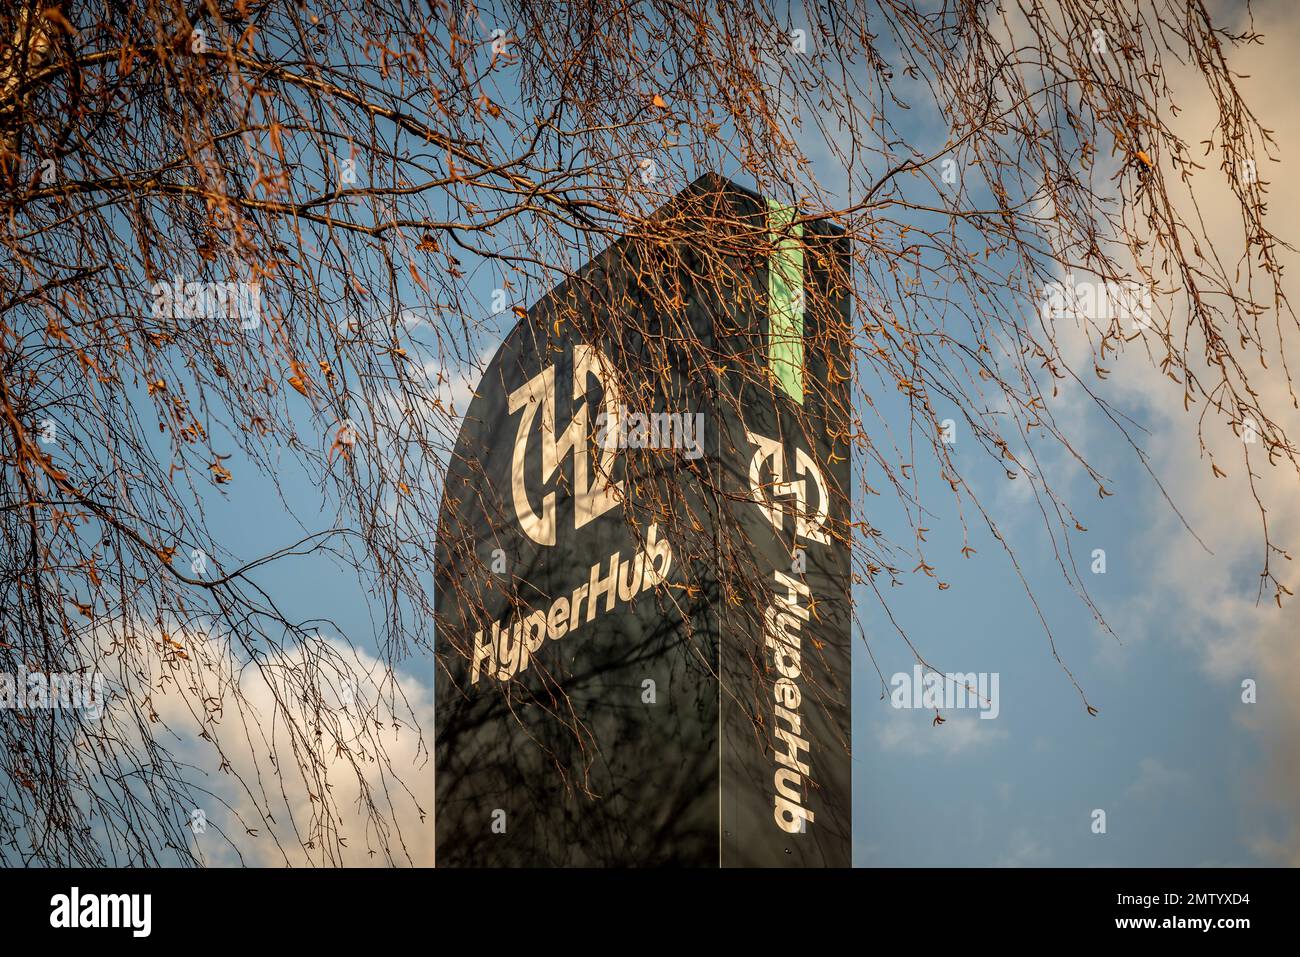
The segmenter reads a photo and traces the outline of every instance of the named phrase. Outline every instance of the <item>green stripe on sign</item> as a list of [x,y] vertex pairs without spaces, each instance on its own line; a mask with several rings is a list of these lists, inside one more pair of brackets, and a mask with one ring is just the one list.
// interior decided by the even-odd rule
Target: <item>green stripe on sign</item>
[[794,224],[795,208],[769,199],[767,224],[773,249],[768,262],[768,361],[770,369],[783,390],[801,405],[804,399],[803,377],[804,267],[803,224]]

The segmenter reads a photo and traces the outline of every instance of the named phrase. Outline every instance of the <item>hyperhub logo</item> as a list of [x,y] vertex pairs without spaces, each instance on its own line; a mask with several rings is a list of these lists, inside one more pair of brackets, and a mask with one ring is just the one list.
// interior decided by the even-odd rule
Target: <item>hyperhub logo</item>
[[[808,584],[778,568],[774,574],[774,594],[764,613],[763,642],[779,677],[773,686],[774,822],[786,833],[802,833],[815,821],[815,813],[803,804],[804,779],[810,777],[811,743],[804,736],[800,707],[804,693],[801,684],[804,669],[802,636],[810,622],[812,597]],[[814,459],[802,448],[795,450],[794,477],[788,475],[782,441],[747,431],[748,441],[756,447],[749,471],[750,497],[779,534],[784,528],[787,511],[794,511],[795,541],[800,549],[811,543],[829,545],[826,523],[829,512],[828,488]]]
[[[557,489],[542,495],[540,511],[534,509],[525,465],[529,440],[537,423],[541,448],[540,482],[545,486],[553,481],[566,457],[573,456],[574,530],[579,530],[617,506],[625,485],[609,478],[612,458],[620,447],[642,447],[627,426],[627,417],[608,358],[595,346],[576,344],[571,388],[576,407],[566,429],[557,430],[556,366],[548,366],[508,395],[509,413],[520,414],[512,453],[511,478],[513,505],[521,530],[538,545],[555,546],[557,538]],[[558,594],[543,609],[517,608],[504,620],[495,620],[475,633],[469,658],[470,685],[484,676],[505,682],[527,669],[547,640],[558,641],[666,581],[674,560],[669,542],[659,536],[659,525],[650,523],[641,542],[625,560],[622,549],[590,566],[588,579],[566,594]],[[590,378],[595,378],[603,391],[602,409],[593,418],[585,400]],[[591,445],[592,425],[596,427],[595,448]]]
[[[541,513],[535,512],[529,500],[525,463],[528,440],[534,421],[540,417],[541,441],[541,467],[540,482],[544,485],[551,481],[566,456],[572,453],[574,476],[574,523],[578,530],[616,506],[623,489],[622,482],[608,482],[609,466],[600,456],[592,456],[588,441],[589,417],[586,402],[579,405],[566,429],[557,435],[555,377],[555,366],[549,366],[509,395],[510,414],[522,412],[514,445],[511,470],[513,503],[521,529],[536,543],[546,546],[556,545],[556,491],[550,491],[543,497]],[[574,349],[572,395],[576,401],[586,395],[588,376],[596,376],[604,390],[604,415],[618,418],[619,396],[608,361],[598,349],[589,345],[576,345]]]
[[[548,366],[508,395],[509,414],[520,413],[512,454],[511,473],[512,500],[520,528],[538,545],[555,546],[557,533],[557,491],[548,491],[542,496],[540,512],[530,502],[530,478],[535,478],[543,488],[552,483],[566,457],[573,456],[574,530],[579,530],[617,506],[623,494],[625,482],[612,480],[613,459],[620,451],[641,449],[680,450],[686,460],[698,460],[704,453],[703,414],[686,412],[633,412],[622,402],[610,360],[595,345],[575,344],[572,384],[557,383],[555,366]],[[557,386],[570,389],[576,405],[570,422],[561,432],[557,425]],[[541,473],[528,476],[526,466],[528,446],[535,424],[540,432]],[[590,409],[585,399],[591,377],[599,383],[603,396],[598,409]]]

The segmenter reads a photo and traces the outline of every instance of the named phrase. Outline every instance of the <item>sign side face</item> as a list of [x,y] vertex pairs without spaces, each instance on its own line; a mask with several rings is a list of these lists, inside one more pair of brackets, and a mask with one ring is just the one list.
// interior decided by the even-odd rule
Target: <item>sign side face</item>
[[[642,273],[633,251],[616,247],[539,302],[512,332],[488,368],[466,415],[449,470],[437,541],[436,859],[439,866],[542,866],[717,865],[718,855],[717,639],[705,547],[713,524],[698,480],[713,468],[709,435],[699,433],[708,391],[690,387],[689,360],[668,348],[645,332],[663,326],[632,278]],[[706,304],[693,301],[675,321],[694,325],[696,341],[709,335]],[[647,447],[645,427],[657,423],[677,430],[667,449]],[[635,419],[648,406],[675,419]]]
[[730,577],[721,590],[752,597],[744,603],[721,602],[722,688],[722,798],[723,864],[727,866],[851,866],[850,668],[852,613],[850,564],[851,481],[849,439],[851,418],[847,239],[823,224],[809,223],[798,230],[799,256],[789,255],[797,227],[788,210],[767,208],[768,229],[784,232],[774,240],[768,280],[769,309],[730,336],[738,348],[769,357],[766,381],[754,375],[729,375],[727,392],[735,399],[721,415],[719,462],[732,505],[719,565]]

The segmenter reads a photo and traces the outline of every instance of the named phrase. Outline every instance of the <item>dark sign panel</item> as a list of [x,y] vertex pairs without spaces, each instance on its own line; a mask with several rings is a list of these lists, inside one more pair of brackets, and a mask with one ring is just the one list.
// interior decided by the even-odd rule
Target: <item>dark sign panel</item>
[[847,348],[846,248],[830,229],[796,223],[792,212],[708,175],[667,204],[640,235],[623,239],[537,303],[507,338],[476,389],[449,468],[437,538],[436,860],[440,866],[753,865],[846,865],[850,864],[848,443]]

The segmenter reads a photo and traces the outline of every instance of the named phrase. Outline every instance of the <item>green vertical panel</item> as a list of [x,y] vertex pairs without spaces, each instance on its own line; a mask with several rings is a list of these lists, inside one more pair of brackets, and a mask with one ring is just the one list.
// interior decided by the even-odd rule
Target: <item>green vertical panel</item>
[[768,228],[773,247],[768,266],[768,360],[770,369],[782,389],[798,403],[803,404],[804,347],[803,342],[804,312],[804,256],[802,224],[794,224],[795,209],[773,200],[768,200]]

